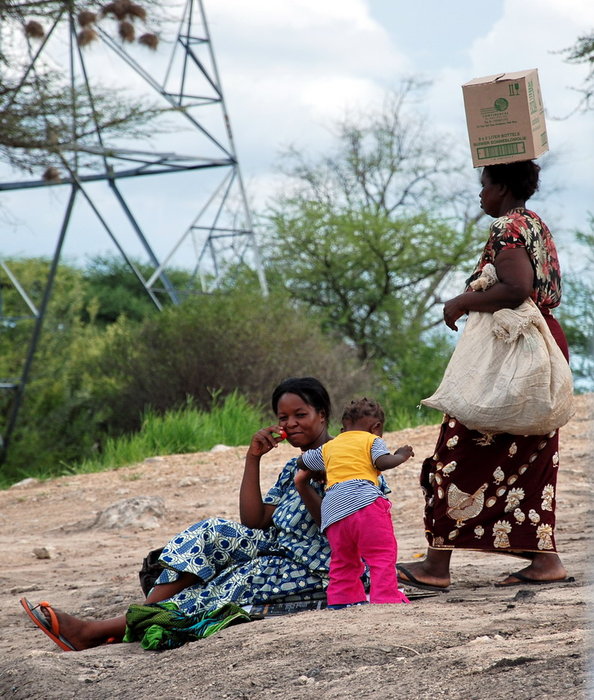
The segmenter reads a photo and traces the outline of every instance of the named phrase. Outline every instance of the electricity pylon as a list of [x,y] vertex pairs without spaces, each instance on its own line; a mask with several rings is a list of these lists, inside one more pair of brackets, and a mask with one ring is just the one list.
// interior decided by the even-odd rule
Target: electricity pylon
[[[102,236],[122,257],[158,310],[165,302],[177,304],[185,294],[171,282],[167,270],[176,267],[190,268],[205,293],[215,287],[225,264],[244,262],[255,269],[263,295],[268,293],[202,0],[186,0],[178,6],[179,16],[171,17],[172,9],[156,31],[146,31],[137,38],[137,25],[151,26],[143,6],[126,0],[105,4],[99,14],[86,10],[81,1],[41,0],[37,2],[11,2],[12,13],[36,11],[46,26],[35,20],[21,22],[28,53],[21,76],[13,76],[14,88],[3,109],[16,105],[22,92],[41,85],[48,69],[63,76],[73,109],[62,119],[60,139],[52,139],[52,114],[46,116],[48,166],[42,176],[38,173],[26,179],[0,182],[0,204],[31,207],[34,195],[41,193],[53,214],[60,211],[55,230],[55,245],[39,306],[35,305],[5,260],[0,260],[0,323],[18,323],[18,317],[2,317],[1,285],[12,285],[17,291],[27,316],[34,319],[30,342],[19,378],[0,380],[0,390],[10,392],[5,423],[0,436],[0,463],[4,462],[30,373],[65,242],[73,239],[84,249],[84,241]],[[134,134],[115,139],[100,117],[101,96],[96,79],[107,79],[128,98],[154,99],[155,136],[141,144]],[[145,275],[133,261],[141,258],[150,275]],[[86,104],[85,125],[81,124],[80,99]],[[43,230],[50,228],[47,217],[43,218]],[[64,139],[64,120],[69,137]]]

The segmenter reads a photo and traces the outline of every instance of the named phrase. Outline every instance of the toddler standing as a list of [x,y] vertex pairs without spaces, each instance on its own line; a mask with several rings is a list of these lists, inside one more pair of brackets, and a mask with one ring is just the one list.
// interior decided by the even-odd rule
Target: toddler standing
[[321,531],[326,533],[331,548],[330,579],[327,591],[328,607],[335,609],[366,602],[366,595],[361,579],[365,561],[370,571],[370,603],[409,603],[408,599],[398,588],[396,569],[397,546],[390,514],[391,504],[379,488],[379,476],[382,471],[396,467],[414,455],[412,447],[407,444],[391,454],[382,438],[385,417],[381,406],[375,401],[363,398],[352,402],[344,411],[342,418],[343,428],[341,434],[318,448],[304,452],[296,461],[299,468],[315,472],[326,471],[326,492],[322,502]]

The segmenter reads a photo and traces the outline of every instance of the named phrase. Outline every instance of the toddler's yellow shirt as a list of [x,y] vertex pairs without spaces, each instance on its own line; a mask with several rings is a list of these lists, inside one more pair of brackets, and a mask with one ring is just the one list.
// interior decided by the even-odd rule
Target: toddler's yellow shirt
[[372,481],[376,486],[380,485],[378,477],[381,472],[374,467],[371,458],[371,447],[377,435],[363,431],[347,431],[342,433],[322,446],[322,455],[326,469],[327,479],[326,490],[335,484],[355,479],[363,479]]

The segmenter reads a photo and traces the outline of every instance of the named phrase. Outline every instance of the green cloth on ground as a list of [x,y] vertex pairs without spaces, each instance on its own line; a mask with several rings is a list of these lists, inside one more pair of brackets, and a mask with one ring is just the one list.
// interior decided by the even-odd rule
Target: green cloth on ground
[[242,608],[232,603],[228,603],[216,610],[210,612],[191,615],[183,613],[174,602],[140,605],[131,605],[126,615],[126,630],[123,642],[140,641],[141,646],[148,650],[159,650],[176,648],[188,642],[207,637],[230,625],[251,620],[250,615]]

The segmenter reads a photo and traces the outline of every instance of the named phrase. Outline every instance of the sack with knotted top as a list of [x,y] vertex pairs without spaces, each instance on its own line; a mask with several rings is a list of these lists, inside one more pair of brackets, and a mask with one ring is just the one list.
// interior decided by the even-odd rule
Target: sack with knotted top
[[[499,310],[493,313],[471,311],[461,336],[447,367],[440,385],[433,395],[421,401],[422,404],[442,411],[455,418],[468,428],[491,434],[503,432],[518,435],[545,435],[566,424],[573,414],[573,384],[570,368],[539,309],[530,298],[516,308]],[[479,279],[470,286],[477,290],[486,288],[497,280],[494,265],[488,264]]]

